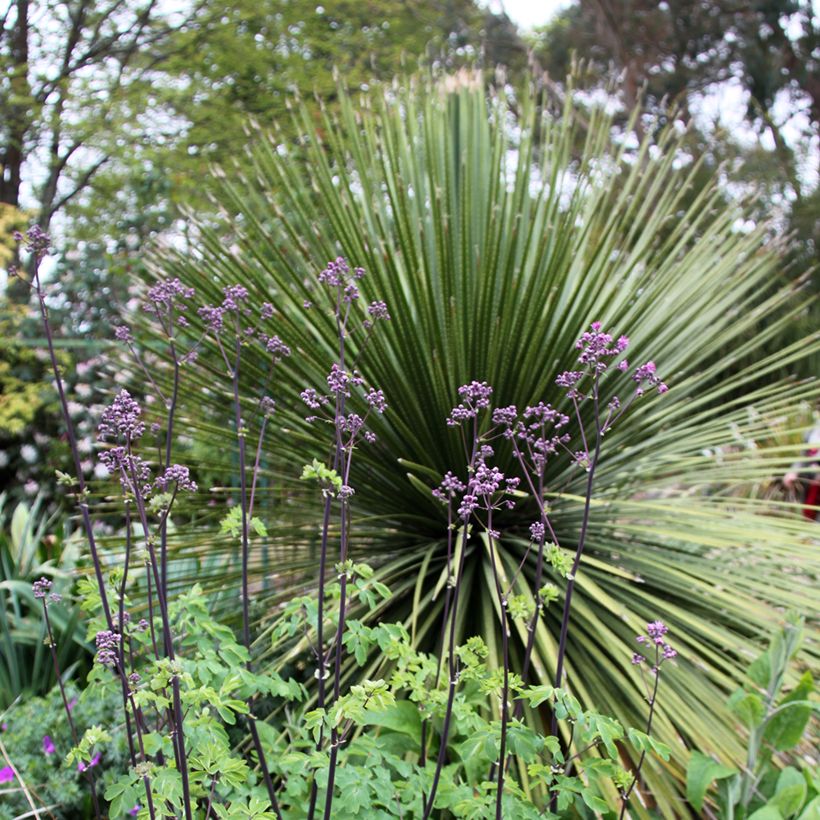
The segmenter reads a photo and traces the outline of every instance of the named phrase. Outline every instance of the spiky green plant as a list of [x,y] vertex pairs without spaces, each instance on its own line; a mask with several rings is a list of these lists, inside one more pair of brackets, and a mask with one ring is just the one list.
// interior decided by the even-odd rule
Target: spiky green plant
[[[339,253],[366,269],[362,298],[386,299],[393,319],[359,364],[367,379],[383,389],[392,409],[376,424],[380,445],[358,456],[353,552],[367,557],[397,594],[384,617],[406,619],[417,642],[433,646],[440,632],[446,520],[428,492],[444,472],[462,464],[459,439],[444,423],[459,385],[473,378],[490,382],[500,403],[562,402],[554,376],[574,363],[572,343],[592,319],[632,338],[631,349],[656,361],[671,391],[640,406],[605,440],[583,567],[576,586],[567,661],[568,685],[581,700],[634,726],[644,719],[643,693],[630,661],[635,635],[649,619],[661,618],[675,630],[681,668],[664,683],[656,732],[677,751],[670,769],[677,775],[691,746],[739,759],[743,746],[723,702],[736,685],[760,635],[769,632],[785,607],[817,611],[818,562],[812,527],[775,503],[740,497],[737,490],[785,469],[796,449],[759,447],[751,460],[732,443],[739,428],[754,436],[751,404],[765,417],[818,395],[816,384],[776,380],[774,375],[819,347],[816,335],[764,359],[757,353],[804,308],[788,287],[778,286],[779,250],[766,225],[745,226],[743,205],[728,202],[717,175],[700,187],[701,164],[682,158],[678,134],[671,127],[649,136],[636,150],[613,138],[612,121],[598,109],[576,118],[571,97],[557,117],[542,111],[530,93],[488,99],[480,79],[466,82],[419,81],[356,99],[342,94],[339,119],[316,126],[303,115],[304,142],[297,148],[261,136],[253,147],[255,175],[223,182],[223,223],[201,228],[196,252],[159,251],[151,264],[159,276],[178,276],[206,297],[237,281],[278,307],[279,333],[294,350],[292,374],[277,383],[280,430],[267,456],[269,472],[285,479],[268,518],[314,523],[266,544],[251,566],[260,579],[255,610],[261,618],[287,578],[316,578],[315,536],[320,503],[294,481],[305,461],[326,455],[304,422],[297,391],[325,383],[335,331],[330,317],[303,309],[318,271]],[[461,630],[481,633],[496,654],[501,650],[489,552],[476,538],[466,561]],[[203,356],[199,383],[188,387],[185,423],[205,433],[217,464],[236,445],[222,419],[226,397],[214,387],[223,374]],[[548,470],[549,499],[561,545],[574,550],[581,519],[584,475],[566,460],[555,459]],[[500,523],[504,568],[510,577],[523,554],[534,507],[523,503]],[[553,675],[560,610],[551,610],[537,632],[533,673],[547,683]],[[655,760],[644,769],[647,785],[664,816],[677,816],[678,785]],[[205,549],[201,535],[178,535],[177,546],[188,556]],[[513,669],[527,637],[523,620],[513,629]],[[210,541],[206,552],[231,551],[226,542]],[[535,573],[531,555],[520,587]]]

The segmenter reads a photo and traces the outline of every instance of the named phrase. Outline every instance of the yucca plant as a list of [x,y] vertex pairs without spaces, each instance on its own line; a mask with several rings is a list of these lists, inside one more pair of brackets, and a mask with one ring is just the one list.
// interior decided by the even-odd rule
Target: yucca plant
[[[383,617],[405,619],[417,643],[434,647],[439,639],[446,557],[446,517],[429,492],[460,460],[460,441],[444,423],[459,385],[476,378],[491,383],[499,403],[567,402],[554,377],[574,363],[573,342],[593,319],[631,337],[634,347],[656,361],[671,389],[662,399],[648,399],[607,437],[597,472],[586,547],[577,581],[565,668],[569,687],[582,701],[631,725],[641,725],[646,710],[638,676],[630,665],[634,636],[646,622],[661,618],[678,634],[679,669],[665,687],[653,731],[676,750],[672,763],[649,762],[642,774],[663,816],[679,816],[677,781],[689,748],[720,752],[721,759],[741,758],[743,744],[724,704],[763,634],[770,632],[785,608],[818,610],[815,531],[784,505],[743,496],[739,491],[786,469],[798,448],[761,446],[752,459],[732,444],[739,429],[754,437],[756,421],[818,397],[816,384],[776,379],[775,374],[819,348],[816,335],[764,358],[757,354],[805,307],[789,287],[779,285],[780,250],[767,225],[744,222],[744,205],[728,200],[717,174],[702,186],[703,167],[683,154],[674,126],[652,133],[634,150],[599,108],[577,118],[571,94],[557,116],[542,110],[532,91],[487,97],[480,77],[454,82],[419,80],[354,99],[342,92],[339,120],[325,119],[320,128],[299,111],[305,138],[298,147],[260,136],[253,147],[254,174],[222,181],[223,223],[200,227],[195,251],[158,250],[150,265],[157,275],[178,277],[207,297],[236,282],[276,305],[280,335],[294,350],[290,375],[281,375],[278,426],[265,465],[271,478],[269,538],[253,557],[255,610],[264,627],[266,609],[294,583],[316,581],[318,502],[296,481],[304,463],[326,455],[312,439],[298,391],[324,382],[336,331],[331,316],[306,311],[316,273],[339,254],[367,270],[361,295],[386,300],[393,318],[361,364],[366,378],[382,387],[392,411],[375,423],[380,445],[360,454],[352,479],[358,512],[350,553],[365,557],[397,594]],[[479,634],[500,655],[499,615],[487,545],[477,538],[468,543],[460,630]],[[228,486],[234,441],[225,423],[226,397],[212,388],[221,375],[202,366],[199,383],[181,401],[184,424],[203,428],[213,445],[212,469],[224,468]],[[547,496],[561,547],[573,551],[582,519],[584,471],[558,458],[547,467]],[[499,523],[501,569],[511,578],[526,549],[537,505],[521,503]],[[560,607],[537,630],[531,675],[546,683],[554,676]],[[232,554],[233,545],[199,531],[175,535],[168,547],[183,556]],[[525,621],[514,622],[510,655],[520,663],[527,637]],[[216,568],[210,580],[216,589],[234,577]],[[244,379],[262,378],[262,362],[246,368]],[[531,554],[523,569],[530,586],[536,565]],[[276,521],[291,525],[276,538]]]

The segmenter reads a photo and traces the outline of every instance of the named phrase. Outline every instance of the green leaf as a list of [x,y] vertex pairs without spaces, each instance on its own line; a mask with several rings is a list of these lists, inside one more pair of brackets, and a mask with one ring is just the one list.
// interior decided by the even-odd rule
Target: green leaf
[[380,726],[409,736],[420,744],[421,738],[421,717],[417,705],[409,701],[400,700],[384,710],[376,711],[368,710],[364,720],[365,724]]
[[797,813],[802,807],[807,795],[807,784],[802,774],[792,766],[784,768],[778,777],[774,795],[769,801],[767,805],[777,809],[785,817],[789,817]]
[[770,805],[766,805],[758,809],[748,816],[748,820],[784,820],[783,816],[778,809]]
[[764,730],[764,738],[772,744],[777,751],[785,751],[797,745],[801,739],[812,714],[812,707],[810,703],[800,704],[795,701],[807,701],[809,697],[814,691],[814,684],[811,672],[807,670],[801,677],[796,687],[778,703],[778,709],[782,709],[771,716]]
[[747,671],[748,677],[756,684],[763,689],[767,689],[769,685],[771,677],[771,670],[770,653],[767,651],[761,654],[749,667]]
[[725,765],[698,751],[693,751],[687,769],[686,790],[688,802],[698,811],[702,810],[705,797],[709,788],[714,781],[734,776],[738,773],[735,768]]
[[629,728],[627,732],[629,738],[633,745],[640,751],[652,752],[656,754],[666,761],[670,760],[671,750],[667,744],[663,743],[648,735],[633,728]]
[[544,739],[539,733],[517,721],[513,721],[508,724],[507,737],[510,752],[518,757],[525,763],[529,763],[533,761],[544,747]]
[[749,727],[752,728],[759,726],[762,722],[765,716],[765,707],[763,701],[757,694],[744,692],[741,688],[730,698],[727,704],[732,711]]

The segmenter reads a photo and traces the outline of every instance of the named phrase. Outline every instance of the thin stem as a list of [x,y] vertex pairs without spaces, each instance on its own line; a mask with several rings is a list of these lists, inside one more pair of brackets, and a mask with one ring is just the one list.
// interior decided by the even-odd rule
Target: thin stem
[[[241,546],[242,552],[242,592],[243,642],[248,654],[247,669],[251,668],[251,645],[249,603],[249,526],[250,512],[249,507],[246,468],[246,443],[241,410],[239,383],[241,356],[241,336],[237,327],[235,350],[235,363],[232,369],[232,380],[235,424],[238,438],[240,491],[240,498],[242,518]],[[253,714],[254,698],[250,697],[247,702],[249,710],[247,720],[253,743],[262,772],[271,805],[277,816],[281,820],[281,814],[274,786],[268,768],[263,747],[255,723],[256,719]],[[253,485],[255,489],[262,433],[260,437],[254,469]]]
[[[47,600],[43,598],[42,603],[50,653],[52,660],[55,676],[58,684],[64,709],[71,734],[74,746],[79,745],[79,737],[73,719],[60,672],[54,639],[49,616]],[[88,782],[91,792],[95,817],[99,820],[101,816],[96,787],[96,782],[94,774],[89,767],[83,772]]]
[[132,766],[136,765],[136,761],[134,745],[132,734],[131,720],[126,707],[128,695],[128,689],[125,677],[125,641],[124,614],[125,592],[128,576],[131,548],[131,534],[130,511],[126,502],[125,519],[126,545],[123,569],[123,576],[118,597],[118,618],[120,639],[119,646],[119,653],[120,679],[123,698],[129,754]]
[[[590,463],[586,488],[582,524],[576,551],[568,581],[563,610],[561,628],[556,665],[555,684],[556,688],[560,688],[562,680],[564,659],[566,651],[572,596],[582,554],[584,549],[589,522],[594,474],[599,461],[601,445],[601,431],[599,420],[597,378],[593,394],[595,411],[596,439],[594,454]],[[553,713],[551,734],[555,735],[557,731],[557,719]]]
[[109,631],[113,631],[113,623],[107,597],[103,575],[88,507],[86,501],[86,488],[81,460],[74,429],[69,410],[62,378],[57,360],[44,292],[41,285],[39,270],[40,257],[35,254],[35,260],[33,264],[33,273],[34,289],[37,295],[50,360],[58,393],[62,414],[65,425],[79,490],[79,505],[84,527],[90,550],[105,620]]
[[[633,778],[629,786],[622,796],[622,804],[619,816],[619,820],[623,819],[632,792],[639,778],[640,774],[646,755],[646,749],[644,748],[641,753]],[[650,736],[654,715],[658,689],[660,681],[660,668],[657,662],[657,656],[658,652],[656,648],[656,665],[655,680],[651,697],[649,701],[649,711],[645,734]]]
[[448,662],[449,681],[448,686],[448,696],[441,733],[439,750],[430,793],[424,806],[422,820],[429,818],[432,811],[438,785],[446,756],[447,743],[457,682],[457,665],[455,653],[455,637],[456,617],[460,587],[467,548],[468,531],[467,522],[463,521],[463,529],[461,551],[459,558],[456,576],[456,581],[453,591],[449,633]]
[[[167,470],[171,463],[171,459],[174,424],[178,398],[180,379],[180,365],[177,355],[173,337],[169,335],[169,345],[173,360],[173,382],[171,398],[168,404],[164,466]],[[167,514],[160,524],[160,557],[161,577],[163,593],[167,597],[168,568],[167,555]],[[170,324],[170,332],[172,333],[174,325]]]
[[506,768],[506,751],[507,729],[509,713],[508,707],[509,687],[509,643],[507,609],[499,574],[498,561],[492,527],[492,506],[488,499],[488,525],[492,567],[494,580],[501,613],[503,668],[503,679],[501,713],[501,725],[497,788],[496,795],[496,820],[502,820],[502,804],[504,780]]

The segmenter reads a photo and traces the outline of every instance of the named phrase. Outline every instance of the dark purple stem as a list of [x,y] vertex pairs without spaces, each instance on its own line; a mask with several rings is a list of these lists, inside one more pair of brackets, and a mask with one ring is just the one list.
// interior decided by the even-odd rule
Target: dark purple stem
[[[49,647],[54,669],[55,676],[58,684],[65,712],[72,737],[73,742],[76,747],[79,743],[79,737],[73,719],[60,672],[53,634],[48,613],[48,605],[44,597],[42,602]],[[96,780],[93,772],[90,766],[83,772],[90,786],[95,817],[100,820],[101,816],[96,787]]]
[[[658,661],[658,648],[656,647],[655,679],[652,694],[649,700],[649,710],[645,734],[649,736],[651,731],[660,679],[660,667]],[[644,748],[641,753],[633,778],[627,790],[623,793],[621,810],[619,816],[619,820],[624,817],[629,800],[639,778],[640,774],[646,755],[646,749]]]
[[506,768],[506,751],[507,729],[509,713],[508,705],[509,689],[509,647],[508,624],[506,602],[500,579],[497,556],[495,546],[495,539],[492,534],[492,501],[488,498],[488,518],[487,527],[489,531],[491,558],[493,574],[501,615],[503,668],[503,674],[501,726],[497,789],[496,794],[496,820],[502,820],[502,804],[504,780]]
[[[248,654],[247,669],[251,668],[250,654],[251,650],[250,620],[249,613],[249,512],[246,469],[246,443],[241,414],[241,406],[239,388],[239,378],[241,355],[241,336],[237,327],[235,355],[236,357],[232,375],[235,422],[238,437],[239,455],[240,498],[242,517],[242,592],[243,642]],[[256,719],[253,713],[254,700],[252,696],[247,702],[249,710],[247,721],[271,805],[278,818],[282,817],[275,790],[255,723]],[[259,456],[257,451],[253,483],[255,487]]]

